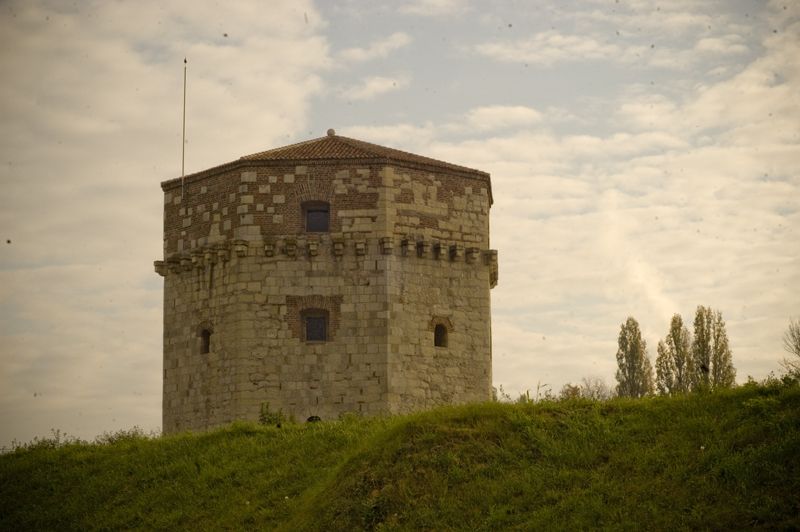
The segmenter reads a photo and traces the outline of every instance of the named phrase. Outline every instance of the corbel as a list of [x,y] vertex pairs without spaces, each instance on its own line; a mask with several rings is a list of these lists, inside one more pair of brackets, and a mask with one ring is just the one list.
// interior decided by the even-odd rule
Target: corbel
[[192,267],[198,269],[203,269],[204,265],[204,252],[201,248],[196,248],[191,251],[191,259]]
[[332,248],[335,256],[339,257],[343,256],[345,248],[345,243],[344,238],[342,234],[339,233],[332,236],[332,240],[333,244]]
[[269,239],[265,241],[264,247],[265,255],[268,257],[273,257],[275,254],[276,249],[275,248],[275,244],[274,240],[270,239]]
[[192,259],[190,255],[189,254],[185,254],[180,256],[180,265],[182,270],[185,271],[190,271],[192,268]]
[[356,255],[362,256],[366,254],[366,241],[364,240],[356,240],[355,243],[355,249]]
[[204,248],[203,255],[204,260],[204,264],[208,266],[215,264],[217,261],[217,256],[215,250],[211,246],[207,246],[209,247]]
[[181,265],[180,258],[176,255],[171,255],[167,260],[167,266],[170,272],[174,273],[178,273],[181,269]]
[[297,241],[293,238],[286,238],[284,243],[283,251],[287,256],[292,258],[296,257],[297,251]]
[[246,256],[249,244],[247,240],[238,239],[233,241],[233,248],[235,252],[238,257],[242,257]]
[[460,259],[463,255],[463,245],[459,244],[455,244],[450,246],[449,251],[450,256],[450,260],[455,261]]
[[490,268],[490,288],[493,288],[497,285],[499,278],[498,253],[497,250],[488,250],[485,254],[485,259]]
[[401,246],[401,255],[406,257],[409,253],[410,246],[411,244],[411,240],[407,237],[403,237],[400,244]]
[[227,262],[229,259],[229,251],[225,245],[221,244],[216,244],[214,247],[218,261]]
[[319,246],[319,242],[318,241],[314,239],[309,239],[306,244],[308,255],[311,256],[317,256],[318,254]]
[[380,240],[380,245],[381,253],[385,255],[392,253],[393,247],[393,237],[382,237]]

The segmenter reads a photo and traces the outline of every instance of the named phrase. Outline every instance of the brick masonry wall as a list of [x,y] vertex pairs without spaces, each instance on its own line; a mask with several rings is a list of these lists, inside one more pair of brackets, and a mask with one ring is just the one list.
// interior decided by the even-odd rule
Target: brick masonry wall
[[[489,324],[489,291],[492,263],[488,254],[488,183],[476,179],[376,165],[352,167],[336,164],[233,168],[187,180],[182,197],[180,183],[165,187],[164,243],[165,259],[155,266],[165,278],[163,431],[205,429],[237,419],[256,419],[263,401],[301,420],[315,414],[327,420],[346,412],[374,413],[411,410],[442,403],[489,399],[491,383],[491,342]],[[299,314],[309,307],[328,312],[330,333],[328,342],[303,342]],[[302,203],[309,201],[330,202],[331,232],[310,234],[303,230]],[[448,348],[433,347],[433,320],[449,320]],[[212,331],[210,353],[202,354],[200,333],[204,328]]]

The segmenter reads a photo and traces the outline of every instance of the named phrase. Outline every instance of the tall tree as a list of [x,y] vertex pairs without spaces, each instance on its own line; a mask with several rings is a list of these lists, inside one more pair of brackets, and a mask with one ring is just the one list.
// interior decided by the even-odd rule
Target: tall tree
[[642,338],[638,322],[632,317],[628,317],[627,321],[622,325],[618,340],[618,350],[616,355],[618,366],[616,377],[618,382],[617,389],[617,396],[639,398],[653,393],[653,381],[652,368],[646,350],[646,343]]
[[736,373],[733,363],[724,321],[721,312],[716,311],[713,313],[712,346],[712,389],[734,387]]
[[672,318],[669,331],[665,339],[659,342],[657,347],[656,370],[656,383],[659,393],[663,395],[673,395],[691,391],[694,370],[692,359],[690,334],[688,329],[684,324],[680,315],[675,313]]
[[694,385],[696,389],[711,390],[732,387],[735,383],[735,370],[729,345],[724,321],[720,312],[704,306],[698,306],[694,322],[694,341],[692,345],[692,356],[694,368]]
[[711,355],[710,348],[711,340],[711,311],[702,306],[697,306],[694,322],[694,331],[692,349],[692,354],[694,370],[693,388],[700,390],[708,390],[710,387],[710,377]]

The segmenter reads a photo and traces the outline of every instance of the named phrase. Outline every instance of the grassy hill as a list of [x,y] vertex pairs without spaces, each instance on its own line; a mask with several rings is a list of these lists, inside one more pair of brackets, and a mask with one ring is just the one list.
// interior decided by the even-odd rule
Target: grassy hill
[[796,529],[800,527],[800,389],[799,385],[747,386],[711,395],[602,402],[566,401],[516,405],[494,403],[445,408],[413,415],[378,419],[353,419],[276,428],[240,423],[209,433],[152,438],[120,433],[103,444],[61,444],[48,440],[0,457],[0,530],[65,529],[205,529],[354,530],[366,529],[501,530],[614,528],[618,529],[733,529],[745,528]]

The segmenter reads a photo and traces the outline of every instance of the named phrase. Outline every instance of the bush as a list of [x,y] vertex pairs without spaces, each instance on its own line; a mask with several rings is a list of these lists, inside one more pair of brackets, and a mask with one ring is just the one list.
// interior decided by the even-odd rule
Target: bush
[[262,425],[273,426],[280,428],[284,424],[290,421],[280,408],[277,412],[271,412],[268,401],[261,404],[259,417],[259,421]]

